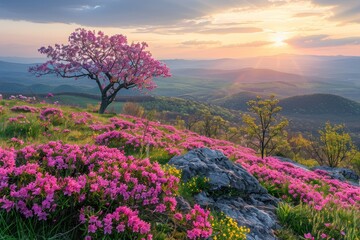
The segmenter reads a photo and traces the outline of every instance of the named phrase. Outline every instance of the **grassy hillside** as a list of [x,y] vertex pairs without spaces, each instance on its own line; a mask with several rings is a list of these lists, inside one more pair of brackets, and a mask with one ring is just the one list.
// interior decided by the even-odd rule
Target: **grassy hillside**
[[[209,111],[211,114],[220,116],[229,121],[239,121],[240,117],[240,113],[236,111],[212,104],[204,103],[188,99],[169,97],[147,96],[117,96],[116,100],[108,107],[108,112],[121,113],[123,106],[125,102],[137,102],[148,111],[155,110],[159,112],[167,112],[175,116],[178,115],[187,115],[196,114],[202,111]],[[60,93],[55,95],[50,99],[46,99],[44,94],[38,95],[40,98],[45,100],[50,103],[59,102],[60,104],[78,107],[86,107],[89,105],[98,106],[100,101],[96,95],[76,93]],[[7,93],[6,97],[9,97]]]
[[[143,237],[149,239],[200,239],[226,232],[229,225],[224,225],[218,230],[211,231],[211,226],[222,222],[216,218],[210,219],[209,212],[196,206],[189,216],[176,210],[178,215],[174,215],[174,196],[192,192],[188,187],[197,189],[200,185],[191,186],[178,182],[179,172],[165,165],[172,156],[179,155],[198,147],[207,147],[222,151],[227,157],[240,164],[258,179],[261,184],[268,189],[269,193],[283,200],[277,212],[280,221],[285,225],[287,230],[278,233],[285,239],[313,236],[318,239],[325,234],[328,238],[355,240],[360,236],[359,228],[360,188],[333,179],[321,172],[313,172],[298,168],[273,158],[259,159],[253,151],[230,142],[208,138],[189,131],[179,130],[173,127],[144,119],[121,115],[100,115],[90,113],[78,108],[26,102],[12,100],[0,102],[0,116],[1,120],[0,133],[0,170],[1,176],[0,227],[0,237],[5,239],[62,237],[69,239],[78,239],[83,237],[95,239],[139,239]],[[141,188],[144,193],[152,193],[139,200],[131,189]],[[147,196],[157,199],[153,203],[146,202]],[[160,186],[156,192],[151,191],[155,186]],[[236,233],[244,230],[232,228]],[[119,224],[116,232],[114,224]],[[194,231],[200,227],[201,232]]]
[[146,110],[150,110],[154,109],[160,112],[169,112],[175,114],[182,115],[186,115],[199,114],[199,112],[208,111],[213,115],[220,116],[226,120],[235,122],[240,120],[240,113],[237,111],[235,111],[212,104],[208,104],[200,102],[187,99],[176,98],[168,97],[155,97],[154,100],[144,102],[140,103]]
[[[350,133],[356,145],[360,147],[360,128],[359,124],[360,119],[359,110],[359,103],[335,95],[325,94],[316,94],[312,95],[305,95],[281,100],[280,105],[285,109],[280,113],[291,120],[289,127],[290,132],[296,132],[317,134],[317,131],[324,126],[325,122],[329,121],[334,124],[345,124],[346,128]],[[213,115],[220,116],[235,126],[238,126],[241,122],[241,112],[246,112],[248,108],[246,102],[256,98],[257,94],[250,92],[241,92],[227,97],[213,96],[215,100],[211,101],[211,104],[204,103],[188,99],[169,97],[136,96],[130,97],[121,95],[117,97],[117,100],[109,106],[108,111],[117,113],[121,113],[124,102],[137,102],[148,111],[155,110],[166,115],[166,118],[173,123],[177,116],[181,116],[185,117],[189,115],[196,114],[202,111],[208,111]],[[55,97],[46,101],[54,102],[57,101],[62,104],[80,107],[86,107],[90,104],[96,106],[100,103],[96,95],[89,94],[69,93],[55,94]],[[44,97],[44,95],[39,95],[39,97]]]

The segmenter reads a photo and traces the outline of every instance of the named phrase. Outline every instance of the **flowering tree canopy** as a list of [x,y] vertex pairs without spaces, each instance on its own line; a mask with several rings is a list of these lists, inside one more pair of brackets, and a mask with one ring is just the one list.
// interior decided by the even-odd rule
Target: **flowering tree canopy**
[[101,95],[101,105],[98,113],[104,113],[105,109],[115,98],[119,90],[133,88],[153,90],[156,86],[152,77],[169,77],[170,73],[167,66],[152,57],[150,52],[145,50],[148,45],[145,43],[134,43],[128,44],[125,36],[118,34],[109,37],[102,32],[89,31],[84,29],[78,29],[69,36],[68,45],[62,45],[56,44],[55,46],[41,47],[38,52],[46,55],[50,60],[42,64],[30,68],[29,71],[38,76],[53,74],[65,78],[87,78],[95,81],[100,89]]

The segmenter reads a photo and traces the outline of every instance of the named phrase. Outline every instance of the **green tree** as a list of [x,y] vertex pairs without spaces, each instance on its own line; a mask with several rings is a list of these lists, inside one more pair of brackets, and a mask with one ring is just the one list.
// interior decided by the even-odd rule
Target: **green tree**
[[201,121],[202,113],[200,111],[196,111],[192,114],[186,114],[184,120],[186,129],[191,130],[193,130],[194,126],[199,122]]
[[305,138],[301,133],[297,133],[288,138],[288,142],[291,149],[291,154],[290,154],[292,159],[297,161],[311,158],[306,150],[311,144],[311,141]]
[[251,114],[243,114],[242,119],[245,126],[242,129],[246,135],[249,140],[251,140],[250,144],[252,144],[260,153],[262,158],[267,155],[272,153],[276,148],[281,141],[278,141],[284,133],[284,128],[288,125],[288,121],[286,118],[280,117],[278,113],[283,109],[278,105],[279,101],[273,94],[269,99],[263,99],[258,96],[256,100],[252,100],[247,103],[249,107],[248,109]]
[[228,141],[232,141],[234,142],[242,140],[238,138],[242,135],[239,132],[239,131],[238,127],[232,126],[234,125],[229,122],[230,121],[226,121],[224,127],[223,126],[224,135],[224,139]]
[[225,126],[226,122],[222,117],[217,115],[213,115],[209,110],[203,110],[200,115],[201,119],[197,124],[200,134],[202,134],[208,137],[220,137],[221,132],[223,131],[223,127]]
[[360,173],[360,151],[356,150],[354,154],[354,156],[352,160],[350,165],[352,169],[354,169],[359,175]]
[[309,154],[321,165],[326,165],[332,167],[337,167],[340,163],[349,161],[353,159],[356,151],[355,147],[353,143],[350,135],[345,130],[344,124],[334,125],[327,121],[324,128],[319,131],[319,137],[313,141],[308,149]]

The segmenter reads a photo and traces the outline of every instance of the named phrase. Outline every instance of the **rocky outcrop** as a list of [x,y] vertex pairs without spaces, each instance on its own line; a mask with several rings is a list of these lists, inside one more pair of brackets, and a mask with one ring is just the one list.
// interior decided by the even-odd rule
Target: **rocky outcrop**
[[277,156],[272,156],[272,157],[277,159],[283,162],[287,162],[290,163],[296,167],[298,167],[308,171],[310,171],[310,169],[306,166],[296,162],[296,161],[293,160],[288,158]]
[[314,171],[317,170],[319,170],[326,171],[331,178],[337,179],[341,181],[345,181],[351,184],[359,186],[359,182],[360,178],[353,170],[345,168],[334,168],[326,166],[317,166],[310,169]]
[[194,201],[204,207],[208,207],[218,211],[220,211],[233,218],[241,225],[249,227],[251,231],[247,239],[252,240],[268,240],[277,239],[273,232],[278,226],[276,218],[275,211],[278,200],[272,196],[268,194],[267,190],[261,186],[257,180],[243,168],[239,164],[235,164],[229,160],[219,151],[212,150],[207,148],[201,148],[193,150],[182,156],[178,156],[171,159],[169,163],[182,170],[182,180],[185,182],[196,176],[200,176],[209,178],[209,189],[194,196]]
[[360,176],[356,174],[353,170],[345,168],[336,168],[325,166],[318,166],[310,168],[304,165],[298,163],[288,158],[281,157],[277,156],[273,156],[273,157],[278,159],[283,162],[288,162],[292,164],[296,167],[298,167],[308,171],[312,171],[319,170],[326,171],[329,176],[334,179],[349,183],[353,185],[358,186],[360,185]]

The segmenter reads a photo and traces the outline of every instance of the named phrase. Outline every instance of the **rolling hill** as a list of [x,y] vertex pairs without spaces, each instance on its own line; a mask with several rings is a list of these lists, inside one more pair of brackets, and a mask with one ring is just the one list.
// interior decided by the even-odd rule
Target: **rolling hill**
[[233,59],[229,58],[208,60],[192,60],[178,59],[164,60],[171,69],[195,68],[216,69],[223,69],[230,70],[244,68],[262,68],[271,69],[282,72],[289,72],[301,75],[307,75],[323,77],[330,77],[334,74],[339,73],[353,73],[360,74],[360,70],[358,66],[360,65],[360,57],[354,56],[327,56],[305,55],[283,54],[277,54],[279,55],[267,56],[263,56],[248,58]]
[[0,59],[0,71],[3,72],[26,72],[27,70],[31,65],[31,64],[16,63],[12,62],[2,61]]
[[257,94],[256,94],[252,92],[241,92],[228,96],[224,97],[213,100],[212,103],[220,106],[235,110],[246,111],[247,111],[248,107],[247,102],[251,100],[256,99]]
[[357,116],[360,116],[360,103],[350,100],[340,96],[329,94],[315,94],[311,95],[296,96],[280,100],[280,104],[283,108],[283,114],[309,114],[313,115],[326,114]]
[[282,98],[299,95],[311,94],[319,92],[328,93],[334,93],[338,89],[342,89],[342,95],[356,96],[353,92],[354,86],[346,86],[346,84],[334,82],[334,80],[317,77],[305,76],[266,69],[245,68],[232,70],[190,68],[188,69],[177,69],[171,70],[173,75],[172,79],[157,79],[158,89],[155,90],[155,94],[165,96],[173,96],[189,98],[201,101],[210,101],[220,97],[225,97],[240,92],[253,92],[256,94],[275,94]]
[[[241,92],[253,92],[257,94],[269,94],[273,93],[282,98],[317,93],[329,93],[339,95],[353,100],[360,101],[360,86],[359,82],[360,74],[355,68],[350,69],[346,64],[353,67],[358,63],[360,58],[348,57],[291,56],[274,56],[252,59],[228,59],[206,60],[164,60],[169,66],[173,76],[168,79],[154,79],[158,87],[152,94],[159,96],[180,97],[203,101],[209,101]],[[72,80],[74,79],[63,79],[52,76],[35,77],[27,72],[28,68],[31,64],[13,63],[0,61],[0,88],[2,93],[11,92],[16,89],[30,93],[45,91],[62,92],[75,92],[74,86],[83,93],[97,93],[96,84],[86,79]],[[48,85],[56,89],[44,87],[42,91],[36,84]],[[288,66],[290,63],[295,64],[301,71],[295,69]],[[312,66],[319,70],[308,71],[304,70]],[[121,94],[130,95],[127,91]],[[336,65],[343,66],[340,70]],[[131,95],[136,95],[136,92],[131,92]],[[57,89],[61,85],[68,85]],[[324,74],[327,70],[330,74]]]
[[175,75],[180,76],[188,76],[208,79],[211,80],[221,80],[227,82],[235,83],[240,82],[244,83],[273,82],[282,81],[291,82],[297,82],[318,81],[324,79],[312,77],[306,77],[301,75],[282,72],[277,71],[268,69],[252,68],[243,68],[232,70],[213,69],[189,68],[184,69],[175,69],[171,72]]
[[[281,99],[279,105],[283,107],[282,112],[284,114],[295,114],[318,115],[324,114],[333,115],[337,115],[360,116],[360,103],[351,100],[337,95],[317,93],[317,94],[295,96],[287,98]],[[246,111],[248,107],[246,103],[247,101],[252,100],[256,98],[257,94],[250,92],[241,92],[225,97],[216,99],[211,102],[217,105],[231,109],[237,110]]]

